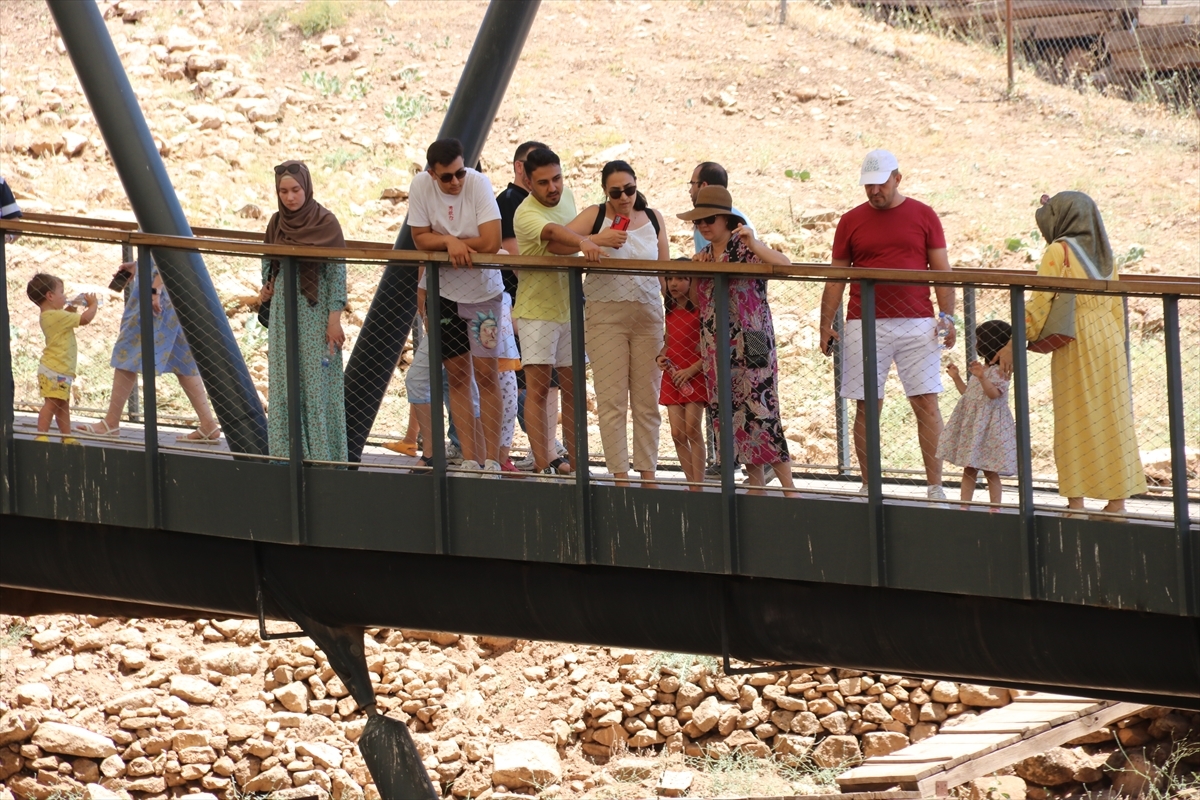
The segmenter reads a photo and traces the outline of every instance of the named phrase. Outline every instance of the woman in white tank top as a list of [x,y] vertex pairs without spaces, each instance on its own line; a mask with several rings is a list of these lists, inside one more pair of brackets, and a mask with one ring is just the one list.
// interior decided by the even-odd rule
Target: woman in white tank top
[[[663,345],[664,315],[660,278],[652,274],[589,273],[585,283],[585,340],[593,376],[606,469],[619,479],[628,477],[630,465],[628,422],[632,411],[633,468],[645,479],[653,479],[657,464],[661,419],[658,400],[662,374],[655,361]],[[568,227],[580,234],[594,234],[611,227],[618,216],[628,221],[627,236],[620,248],[601,247],[604,257],[651,261],[669,259],[669,247],[662,215],[647,206],[644,196],[638,191],[634,169],[624,161],[607,162],[602,171],[602,184],[608,200],[604,204],[585,207]]]

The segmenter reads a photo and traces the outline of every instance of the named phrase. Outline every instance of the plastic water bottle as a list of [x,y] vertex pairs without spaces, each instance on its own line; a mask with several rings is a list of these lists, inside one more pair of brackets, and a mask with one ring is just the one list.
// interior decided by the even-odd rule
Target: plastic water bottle
[[943,350],[948,349],[947,340],[948,335],[954,324],[954,317],[944,312],[939,312],[936,328],[936,333],[940,346]]
[[322,357],[321,364],[322,368],[328,368],[331,363],[330,358],[327,354]]
[[[672,361],[668,358],[666,361],[667,369],[667,374],[670,380],[674,383],[674,377],[678,370]],[[686,395],[690,395],[695,392],[690,379],[681,387],[677,387],[682,394]]]
[[[86,308],[89,304],[85,293],[80,293],[68,303],[73,306]],[[96,301],[97,309],[101,306],[104,298],[97,297]]]

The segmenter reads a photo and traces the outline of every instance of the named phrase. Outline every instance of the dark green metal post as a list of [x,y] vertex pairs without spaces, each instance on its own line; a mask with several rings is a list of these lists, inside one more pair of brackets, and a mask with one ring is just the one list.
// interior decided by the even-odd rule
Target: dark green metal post
[[139,319],[141,335],[144,446],[145,454],[147,528],[162,528],[162,520],[160,500],[158,434],[156,400],[156,371],[153,296],[153,264],[148,248],[139,247],[137,257],[137,274],[139,294]]
[[[141,229],[146,233],[190,237],[192,232],[106,26],[96,3],[71,0],[46,0]],[[265,455],[267,448],[266,418],[253,383],[220,300],[200,254],[188,251],[158,249],[154,259],[168,291],[228,444],[233,451]]]
[[[137,422],[140,415],[140,402],[137,391],[131,391],[126,406],[127,413],[131,422]],[[133,247],[130,243],[126,242],[121,245],[122,256],[121,259],[122,263],[126,263],[134,261]],[[124,296],[127,301],[131,291],[131,284],[127,284],[124,292]]]
[[872,552],[871,586],[886,585],[886,557],[883,536],[883,503],[882,490],[879,391],[877,372],[876,307],[875,281],[863,280],[860,286],[861,325],[866,451],[866,466],[868,497],[868,529]]
[[574,431],[576,452],[573,466],[575,470],[576,506],[580,563],[590,563],[592,556],[591,548],[590,475],[586,393],[587,364],[585,347],[583,274],[581,269],[573,268],[569,270],[569,289],[573,390]]
[[977,359],[976,320],[977,316],[976,303],[976,287],[972,285],[963,285],[963,331],[965,343],[966,361],[969,365]]
[[[843,475],[848,474],[851,466],[851,455],[853,448],[850,427],[849,403],[841,393],[841,385],[844,366],[844,353],[842,341],[839,337],[832,343],[833,373],[833,390],[835,401],[835,420],[837,447],[838,473]],[[842,309],[839,304],[833,323],[834,329],[841,338],[846,334]]]
[[283,264],[286,291],[285,304],[285,331],[287,375],[287,402],[286,406],[289,434],[289,457],[292,528],[292,544],[306,543],[305,520],[304,452],[302,416],[303,408],[301,381],[299,326],[299,300],[298,263],[294,257],[286,257]]
[[[489,5],[438,134],[438,138],[457,137],[463,144],[465,164],[477,164],[488,134],[537,13],[540,0],[493,0]],[[358,461],[413,323],[415,308],[416,276],[408,265],[389,264],[383,274],[346,367],[345,395],[355,401],[347,404],[347,433],[349,460]],[[394,247],[400,250],[415,249],[407,221],[399,232]]]
[[1012,286],[1010,290],[1010,303],[1012,342],[1014,414],[1016,426],[1019,515],[1019,522],[1024,542],[1021,553],[1022,577],[1022,594],[1027,599],[1040,596],[1037,569],[1038,560],[1033,502],[1030,411],[1029,407],[1027,354],[1024,300],[1024,287]]
[[[4,345],[0,350],[0,471],[0,509],[5,514],[16,514],[16,493],[14,487],[16,478],[13,440],[15,429],[14,409],[15,401],[15,388],[11,354],[10,319],[6,292],[0,294],[0,329],[7,333]],[[7,269],[5,232],[0,230],[0,275],[7,287]]]
[[714,279],[715,348],[719,435],[718,446],[721,471],[721,486],[722,504],[721,517],[725,562],[724,573],[737,573],[738,563],[737,499],[735,479],[737,468],[737,460],[734,450],[732,423],[732,391],[730,331],[729,275],[721,274]]
[[1195,535],[1190,526],[1187,491],[1186,434],[1185,429],[1183,387],[1178,295],[1167,295],[1163,297],[1164,311],[1164,339],[1167,373],[1167,385],[1172,484],[1172,499],[1176,537],[1176,558],[1177,570],[1176,581],[1180,598],[1180,614],[1198,616],[1196,577],[1197,572]]
[[[447,470],[442,370],[443,366],[440,284],[440,269],[438,265],[426,263],[424,267],[426,286],[426,309],[430,382],[431,420],[431,429],[428,434],[432,451],[432,469],[434,481],[433,497],[434,505],[434,551],[439,554],[450,554]],[[473,420],[467,420],[465,424],[473,424]]]

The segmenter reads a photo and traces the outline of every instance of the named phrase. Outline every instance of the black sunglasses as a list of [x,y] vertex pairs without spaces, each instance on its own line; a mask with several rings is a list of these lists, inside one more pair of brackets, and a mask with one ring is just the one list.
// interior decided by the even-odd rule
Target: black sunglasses
[[454,173],[448,172],[439,174],[438,177],[441,182],[446,184],[450,183],[453,179],[463,180],[467,173],[466,168],[461,168]]
[[710,225],[714,224],[720,215],[714,215],[698,219],[694,221],[698,224],[705,224]]
[[619,188],[614,188],[607,191],[608,195],[611,199],[616,200],[620,198],[622,194],[628,197],[632,197],[637,193],[637,189],[636,185],[630,185],[623,189]]
[[281,176],[286,173],[294,175],[299,175],[303,170],[303,166],[298,163],[289,163],[285,164],[281,164],[274,167],[275,176]]

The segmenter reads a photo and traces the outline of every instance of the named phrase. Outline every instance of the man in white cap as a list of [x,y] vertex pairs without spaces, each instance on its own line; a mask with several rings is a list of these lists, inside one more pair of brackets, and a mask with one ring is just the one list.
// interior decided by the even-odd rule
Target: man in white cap
[[[882,408],[885,381],[893,361],[917,420],[918,437],[928,483],[927,496],[938,501],[945,498],[942,486],[942,461],[935,456],[943,424],[937,397],[942,390],[939,333],[945,333],[944,346],[952,348],[956,337],[954,324],[955,296],[953,286],[935,287],[939,311],[935,317],[929,289],[923,285],[876,285],[876,326],[878,402]],[[833,267],[950,271],[941,221],[930,206],[903,195],[899,189],[902,178],[895,155],[883,149],[868,152],[861,167],[860,182],[866,191],[867,202],[845,213],[838,223],[832,250]],[[852,283],[844,333],[840,396],[856,400],[855,449],[863,474],[863,493],[866,485],[866,441],[865,392],[862,366],[862,336],[860,284]],[[840,307],[846,282],[827,282],[822,298],[820,347],[827,354],[834,339],[840,338],[833,328],[834,316]]]

